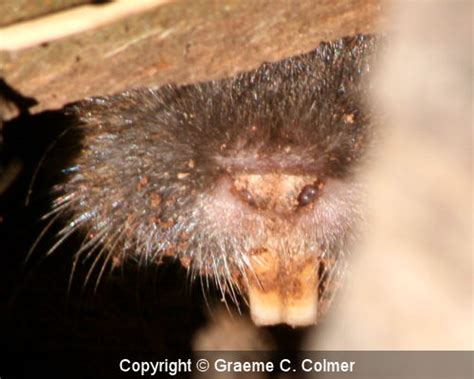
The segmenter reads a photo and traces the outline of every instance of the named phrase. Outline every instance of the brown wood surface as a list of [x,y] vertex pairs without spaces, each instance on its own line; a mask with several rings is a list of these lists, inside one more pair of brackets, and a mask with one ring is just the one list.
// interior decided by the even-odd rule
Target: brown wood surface
[[45,44],[14,52],[0,51],[0,76],[12,87],[23,95],[36,99],[38,104],[30,110],[34,113],[47,109],[56,109],[67,103],[89,96],[110,94],[134,87],[159,85],[170,82],[185,83],[218,78],[255,67],[265,61],[270,61],[311,50],[320,42],[350,34],[375,32],[381,20],[382,7],[379,0],[346,0],[336,1],[326,0],[276,1],[272,0],[250,1],[221,1],[199,0],[190,2],[180,1],[162,5],[145,12],[121,19],[109,25]]
[[91,3],[95,0],[43,0],[39,1],[25,0],[2,0],[0,3],[0,27],[31,19],[67,9],[78,5]]

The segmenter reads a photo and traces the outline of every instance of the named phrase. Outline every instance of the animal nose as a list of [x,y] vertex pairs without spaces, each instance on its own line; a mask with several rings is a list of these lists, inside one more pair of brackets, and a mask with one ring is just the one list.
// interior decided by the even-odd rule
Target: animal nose
[[323,187],[323,183],[317,176],[311,175],[291,175],[282,173],[246,174],[235,174],[233,184],[233,192],[241,201],[251,208],[262,211],[272,211],[278,213],[291,213],[315,203],[319,197]]

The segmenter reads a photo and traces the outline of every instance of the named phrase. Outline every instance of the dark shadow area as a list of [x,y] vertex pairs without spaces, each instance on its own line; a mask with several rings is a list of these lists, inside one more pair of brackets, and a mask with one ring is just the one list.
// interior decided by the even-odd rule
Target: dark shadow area
[[0,102],[7,102],[13,104],[18,108],[20,115],[25,115],[29,113],[29,108],[37,104],[37,101],[33,98],[22,95],[21,93],[10,86],[4,79],[0,78]]
[[[91,264],[77,265],[69,292],[68,287],[72,269],[73,256],[84,239],[83,235],[70,236],[52,255],[46,257],[47,252],[55,242],[55,236],[64,222],[58,221],[41,239],[26,263],[27,253],[47,223],[40,218],[51,208],[50,189],[63,178],[61,168],[68,167],[68,162],[79,150],[81,137],[71,126],[71,120],[61,112],[45,112],[34,116],[26,114],[4,124],[3,133],[4,140],[1,162],[5,163],[13,159],[21,162],[22,170],[15,180],[0,197],[0,337],[0,348],[3,356],[22,357],[30,362],[27,367],[35,366],[31,360],[47,357],[49,362],[55,354],[60,361],[84,365],[77,373],[77,377],[92,377],[84,374],[93,372],[93,377],[111,377],[117,374],[116,360],[128,354],[138,358],[143,354],[154,354],[154,360],[191,350],[191,338],[197,329],[205,323],[202,289],[198,284],[191,286],[183,268],[174,262],[147,266],[130,262],[106,275],[95,290],[96,278],[93,274],[89,282],[84,284]],[[103,365],[102,374],[93,362],[93,356],[113,363]],[[68,371],[67,377],[75,377],[76,373]],[[89,372],[86,364],[92,365]]]

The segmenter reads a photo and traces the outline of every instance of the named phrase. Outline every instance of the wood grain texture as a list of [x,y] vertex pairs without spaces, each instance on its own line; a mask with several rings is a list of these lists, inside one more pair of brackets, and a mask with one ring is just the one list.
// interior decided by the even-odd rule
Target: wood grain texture
[[93,0],[43,0],[39,1],[23,0],[2,0],[0,3],[0,27],[16,23],[56,12],[62,11],[79,5],[97,2]]
[[229,1],[221,2],[206,0],[189,2],[174,2],[137,15],[131,16],[104,27],[24,50],[13,52],[0,51],[0,74],[8,84],[24,95],[35,98],[39,103],[30,110],[34,113],[47,109],[56,109],[67,103],[89,96],[109,94],[135,87],[160,85],[170,82],[187,83],[218,78],[254,68],[266,61],[272,61],[311,50],[322,41],[357,33],[370,33],[376,31],[378,26],[382,24],[382,6],[378,0],[346,0],[335,2],[326,0],[278,1]]

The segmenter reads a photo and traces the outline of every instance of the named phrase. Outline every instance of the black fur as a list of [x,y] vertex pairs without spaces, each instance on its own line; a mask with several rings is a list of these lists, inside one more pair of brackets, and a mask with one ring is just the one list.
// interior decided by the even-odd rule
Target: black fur
[[[241,287],[235,276],[244,276],[249,264],[246,256],[271,236],[280,240],[282,254],[293,254],[297,250],[327,259],[325,270],[336,276],[341,267],[333,263],[342,257],[354,223],[359,215],[359,187],[354,175],[371,140],[373,131],[368,111],[363,106],[370,61],[376,43],[373,37],[360,35],[322,44],[310,53],[272,63],[266,63],[256,70],[220,80],[183,86],[169,85],[154,89],[138,89],[111,96],[93,98],[68,106],[64,111],[75,120],[73,131],[79,133],[80,153],[66,171],[66,180],[56,187],[57,195],[53,212],[67,216],[69,223],[59,234],[59,241],[79,229],[85,231],[87,237],[77,256],[96,254],[104,260],[101,270],[128,257],[144,262],[159,261],[164,256],[174,256],[190,267],[192,277],[200,274],[213,276],[221,288]],[[318,205],[295,210],[294,214],[278,216],[256,209],[236,215],[221,207],[217,193],[224,180],[242,172],[260,174],[271,173],[317,177],[338,184],[325,186]],[[268,217],[279,225],[270,231]]]

